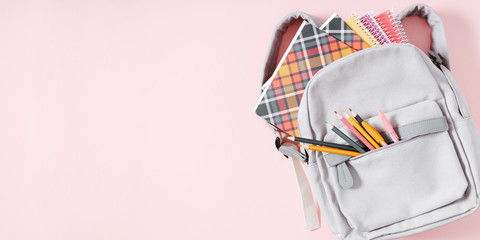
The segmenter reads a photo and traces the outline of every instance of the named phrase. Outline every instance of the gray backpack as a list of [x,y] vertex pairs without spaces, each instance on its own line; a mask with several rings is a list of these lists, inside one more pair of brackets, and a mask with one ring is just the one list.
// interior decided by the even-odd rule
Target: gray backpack
[[[312,191],[331,231],[340,239],[394,239],[425,231],[449,223],[473,213],[478,207],[480,171],[480,141],[478,133],[463,96],[451,73],[445,31],[442,21],[435,11],[426,5],[416,4],[399,13],[399,19],[414,15],[424,17],[431,26],[432,40],[430,58],[418,48],[410,44],[387,44],[362,50],[333,62],[318,72],[307,85],[299,109],[298,126],[301,137],[345,144],[343,140],[326,128],[324,122],[328,121],[341,126],[333,111],[351,108],[359,112],[366,121],[378,130],[383,129],[376,110],[381,109],[392,123],[402,141],[353,157],[312,151],[298,152],[296,146],[277,137],[277,149],[293,159],[302,194],[307,228],[311,230],[320,227]],[[279,45],[285,29],[296,20],[303,19],[318,27],[321,22],[304,13],[296,12],[283,19],[273,37],[271,49],[267,57],[263,83],[271,76],[275,68]],[[388,135],[383,134],[387,142],[392,142]],[[350,133],[345,129],[339,128],[345,133]],[[352,133],[351,138],[356,139]]]

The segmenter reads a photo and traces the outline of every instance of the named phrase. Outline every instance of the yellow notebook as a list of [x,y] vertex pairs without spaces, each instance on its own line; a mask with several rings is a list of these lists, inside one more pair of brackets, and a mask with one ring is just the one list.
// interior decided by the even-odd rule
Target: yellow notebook
[[350,17],[345,20],[345,23],[353,30],[358,34],[363,41],[367,43],[370,47],[380,45],[380,44],[369,31],[362,23],[358,17],[357,18],[356,14],[352,13]]

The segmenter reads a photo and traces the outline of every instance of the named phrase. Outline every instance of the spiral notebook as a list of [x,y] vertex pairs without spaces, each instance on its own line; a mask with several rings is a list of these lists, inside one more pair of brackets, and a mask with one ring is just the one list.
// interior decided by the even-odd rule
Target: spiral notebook
[[391,42],[394,43],[404,43],[408,42],[408,40],[405,32],[401,23],[397,18],[393,16],[392,10],[388,10],[374,17],[382,29],[386,34]]
[[299,106],[305,88],[309,80],[320,70],[325,66],[339,59],[357,51],[344,43],[337,40],[323,31],[304,21],[298,31],[272,76],[266,83],[264,90],[259,98],[255,107],[255,113],[274,126],[293,136],[299,136],[297,125],[297,121]]
[[363,24],[370,32],[374,37],[381,45],[391,43],[391,42],[387,35],[380,26],[375,19],[371,12],[369,12],[360,18],[360,20]]
[[345,20],[345,22],[351,29],[355,31],[360,38],[371,47],[373,46],[380,45],[378,42],[369,31],[362,23],[356,14],[352,13],[350,17]]
[[326,32],[331,36],[344,43],[356,50],[360,50],[371,47],[363,41],[338,15],[339,14],[334,13],[320,28]]

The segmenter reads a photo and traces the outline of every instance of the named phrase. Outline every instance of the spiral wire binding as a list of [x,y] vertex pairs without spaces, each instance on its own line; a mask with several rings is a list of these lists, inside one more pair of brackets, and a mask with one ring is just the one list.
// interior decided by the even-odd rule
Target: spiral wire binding
[[388,11],[387,12],[387,16],[389,20],[389,24],[390,24],[394,32],[392,33],[385,27],[383,21],[379,21],[377,17],[374,18],[379,22],[380,22],[379,25],[386,34],[387,34],[388,38],[392,39],[392,35],[395,35],[396,38],[400,39],[400,43],[407,43],[408,39],[400,20],[399,21],[396,17],[392,16],[393,9]]
[[[365,28],[365,26],[357,16],[355,13],[352,13],[352,17],[357,25],[358,25],[361,30],[364,31],[364,32],[374,44],[374,45],[378,45],[379,43],[375,41],[377,39],[373,36],[372,35],[371,37],[372,33],[371,34],[366,26]],[[366,29],[368,30],[365,30]]]
[[370,13],[368,13],[361,18],[363,24],[363,20],[364,21],[366,22],[364,24],[374,36],[381,45],[385,44],[386,43],[390,43],[390,40],[386,38],[383,35],[381,31],[381,25],[379,30],[375,25],[377,25],[377,23],[373,21],[375,21]]
[[406,34],[402,24],[401,25],[401,21],[395,18],[394,17],[396,25],[399,32],[400,33],[396,33],[401,35],[399,36],[401,36],[403,41],[405,42],[403,43],[407,43],[408,42],[408,38]]

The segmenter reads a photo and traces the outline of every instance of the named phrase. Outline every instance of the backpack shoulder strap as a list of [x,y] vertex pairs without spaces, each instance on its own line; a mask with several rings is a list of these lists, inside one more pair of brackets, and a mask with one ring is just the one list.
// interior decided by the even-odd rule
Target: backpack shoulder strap
[[281,143],[281,138],[279,135],[276,139],[276,144],[279,151],[286,156],[292,159],[296,176],[300,191],[303,209],[305,221],[306,226],[307,230],[313,230],[317,229],[321,227],[320,220],[315,201],[309,181],[307,175],[302,162],[305,162],[308,158],[303,154],[298,151],[298,146],[291,143],[285,142]]
[[436,53],[441,57],[443,65],[450,70],[450,64],[448,50],[445,28],[442,20],[438,14],[429,6],[424,4],[413,4],[402,11],[398,15],[398,19],[402,21],[405,17],[414,16],[418,16],[426,19],[431,28],[431,50]]
[[304,214],[305,222],[307,230],[311,231],[317,229],[321,227],[320,220],[315,201],[309,181],[302,163],[299,159],[292,158],[294,167],[297,178],[297,180],[300,190],[301,195]]

